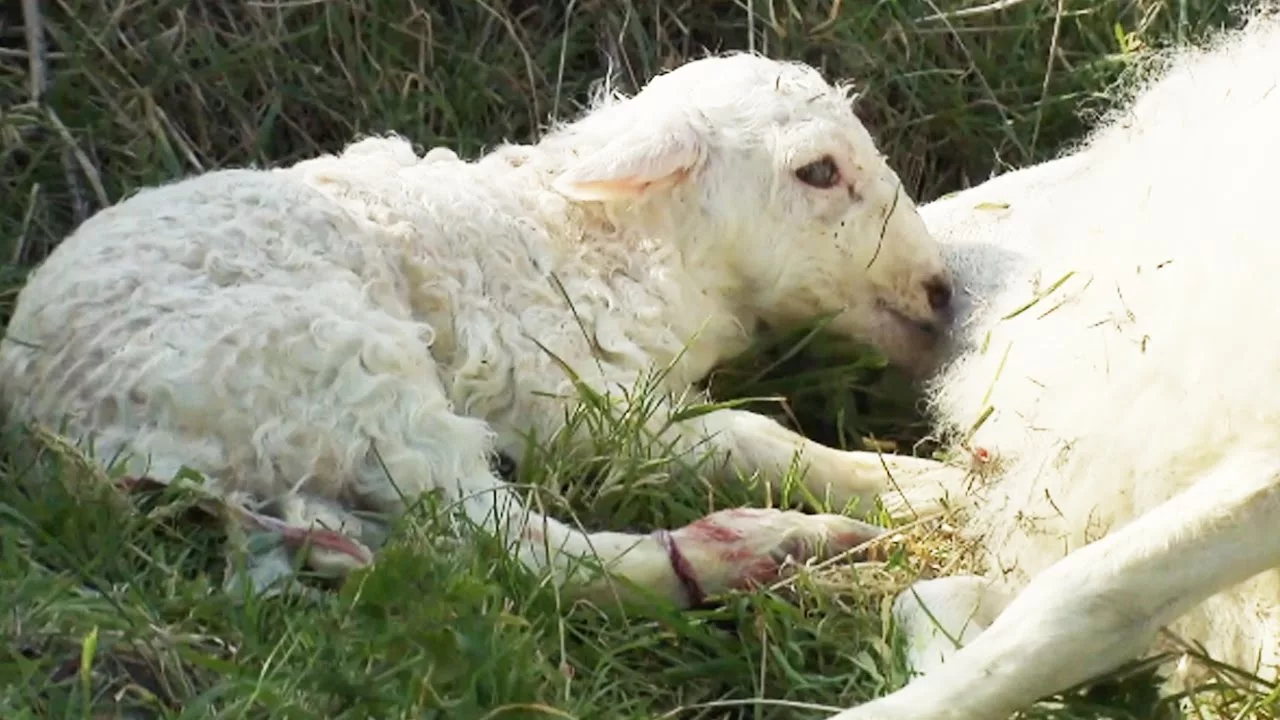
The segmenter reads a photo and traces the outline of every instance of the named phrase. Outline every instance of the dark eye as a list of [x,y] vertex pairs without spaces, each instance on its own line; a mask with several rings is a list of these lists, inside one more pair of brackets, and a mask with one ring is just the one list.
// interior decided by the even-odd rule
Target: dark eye
[[835,162],[830,156],[825,156],[819,160],[803,166],[795,171],[795,176],[802,182],[813,187],[821,189],[828,189],[834,187],[840,180],[840,174]]

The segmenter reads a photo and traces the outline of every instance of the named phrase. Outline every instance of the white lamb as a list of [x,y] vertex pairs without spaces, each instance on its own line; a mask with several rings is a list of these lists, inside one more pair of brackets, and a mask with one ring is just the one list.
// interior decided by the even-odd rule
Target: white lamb
[[[718,362],[744,349],[762,323],[784,326],[836,311],[835,330],[873,343],[899,362],[919,361],[934,346],[949,315],[950,287],[937,246],[851,107],[848,88],[830,86],[810,67],[738,54],[701,59],[658,77],[632,99],[605,94],[580,120],[556,128],[534,146],[506,145],[472,163],[441,149],[420,159],[402,138],[372,138],[282,170],[220,170],[141,192],[83,223],[33,274],[20,296],[0,357],[0,386],[10,419],[43,423],[92,442],[99,457],[132,453],[130,474],[168,480],[183,466],[199,472],[242,518],[300,541],[299,526],[321,519],[357,538],[365,535],[351,509],[397,513],[426,490],[441,491],[473,521],[506,539],[523,562],[573,591],[601,589],[601,576],[578,575],[579,559],[599,558],[613,574],[682,604],[697,603],[703,595],[772,578],[784,560],[845,550],[878,534],[880,529],[839,515],[756,509],[725,510],[670,534],[584,533],[532,512],[489,467],[494,450],[519,458],[527,436],[545,439],[563,428],[567,405],[578,398],[559,360],[602,393],[669,366],[665,389],[678,396]],[[688,420],[656,416],[653,427],[689,451],[700,443],[729,460],[710,470],[723,482],[756,472],[777,485],[798,452],[809,465],[806,486],[836,503],[871,499],[887,487],[886,469],[875,455],[843,452],[813,444],[760,415],[724,410]],[[369,559],[367,547],[344,544],[329,533],[307,559],[334,572]],[[930,468],[905,457],[887,468],[905,474]],[[273,517],[251,502],[271,502]]]
[[[981,544],[986,577],[960,576],[923,581],[897,599],[894,612],[910,642],[909,661],[922,675],[894,694],[832,716],[831,720],[996,720],[1156,649],[1161,628],[1205,648],[1213,658],[1274,679],[1280,657],[1280,395],[1271,389],[1280,377],[1280,242],[1275,205],[1280,163],[1280,21],[1264,15],[1202,50],[1182,49],[1151,85],[1076,151],[1062,159],[1011,173],[921,208],[923,218],[941,242],[956,284],[959,331],[951,360],[933,381],[931,398],[942,425],[961,442],[976,424],[968,448],[989,451],[993,466],[966,499],[967,534]],[[1194,678],[1178,671],[1171,688]]]

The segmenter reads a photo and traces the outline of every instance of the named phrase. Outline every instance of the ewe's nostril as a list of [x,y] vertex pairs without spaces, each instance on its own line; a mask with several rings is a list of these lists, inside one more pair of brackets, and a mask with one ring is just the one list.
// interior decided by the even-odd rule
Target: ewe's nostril
[[936,312],[941,312],[949,308],[952,297],[952,287],[949,280],[941,276],[935,276],[924,283],[925,290],[930,307]]

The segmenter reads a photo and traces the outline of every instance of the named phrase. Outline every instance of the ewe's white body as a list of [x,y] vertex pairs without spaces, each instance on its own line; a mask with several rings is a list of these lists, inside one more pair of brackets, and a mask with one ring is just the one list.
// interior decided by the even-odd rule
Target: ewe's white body
[[[847,548],[878,531],[842,516],[744,509],[725,511],[670,534],[583,533],[526,510],[488,465],[493,449],[518,457],[527,433],[543,439],[560,430],[574,394],[559,359],[601,393],[672,365],[665,389],[679,395],[715,363],[743,349],[761,322],[784,325],[843,310],[834,326],[906,362],[935,343],[951,294],[938,249],[851,108],[846,90],[830,86],[811,68],[743,54],[696,61],[657,78],[634,98],[605,97],[590,113],[530,146],[504,146],[472,163],[441,150],[421,158],[400,138],[366,138],[340,153],[273,170],[226,169],[143,191],[86,221],[55,250],[22,291],[0,355],[0,386],[10,419],[41,421],[93,441],[99,456],[132,453],[132,472],[167,479],[185,464],[237,503],[270,501],[291,527],[322,519],[362,534],[351,509],[397,512],[424,491],[441,490],[480,525],[501,533],[524,562],[567,582],[575,558],[597,555],[618,574],[677,601],[770,577],[784,557]],[[711,449],[731,458],[716,471],[725,480],[742,471],[780,478],[799,451],[812,466],[807,482],[820,495],[871,498],[886,485],[878,458],[815,446],[761,416],[721,410],[665,429],[687,449],[709,437]],[[311,553],[311,563],[341,570],[357,550]]]
[[1280,397],[1273,388],[1280,375],[1280,282],[1280,235],[1275,220],[1276,168],[1280,166],[1280,21],[1256,20],[1246,32],[1232,33],[1207,50],[1184,52],[1126,108],[1066,158],[1008,174],[921,208],[957,282],[958,338],[952,361],[934,380],[932,399],[945,429],[963,435],[990,409],[971,441],[1002,463],[970,492],[966,530],[986,554],[987,578],[953,577],[922,582],[898,598],[895,614],[912,642],[910,660],[924,675],[886,698],[841,713],[832,720],[997,719],[1157,648],[1160,627],[1205,647],[1215,658],[1275,678],[1280,650]]

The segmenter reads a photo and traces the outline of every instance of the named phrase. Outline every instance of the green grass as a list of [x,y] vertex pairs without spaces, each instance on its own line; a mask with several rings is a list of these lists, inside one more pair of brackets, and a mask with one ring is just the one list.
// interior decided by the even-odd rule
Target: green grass
[[[34,103],[17,2],[0,11],[0,297],[5,315],[24,274],[85,214],[142,186],[221,165],[282,163],[336,148],[357,133],[397,130],[425,146],[445,144],[472,155],[502,139],[532,139],[552,114],[573,114],[609,61],[627,86],[703,49],[753,48],[818,64],[830,77],[853,77],[864,87],[861,113],[918,198],[927,199],[985,178],[993,169],[1045,159],[1083,133],[1092,114],[1111,106],[1120,72],[1143,51],[1232,22],[1231,6],[1214,0],[1027,0],[965,17],[926,18],[963,7],[957,2],[746,0],[561,1],[480,0],[220,0],[42,0],[49,41],[43,102]],[[0,628],[0,718],[113,717],[126,706],[149,709],[136,717],[712,719],[822,718],[826,713],[801,706],[843,707],[884,693],[904,682],[895,639],[884,621],[888,592],[934,561],[898,548],[885,566],[841,565],[691,612],[570,604],[485,542],[458,545],[439,532],[440,512],[428,505],[403,521],[374,569],[308,596],[233,597],[221,591],[226,537],[177,490],[121,498],[64,446],[16,430],[0,442]],[[712,376],[718,397],[784,396],[786,403],[753,403],[826,443],[853,448],[872,436],[910,452],[926,430],[912,411],[910,389],[869,354],[848,354],[820,336],[792,355],[803,331],[766,344]],[[539,488],[551,511],[594,528],[645,530],[684,524],[712,509],[760,501],[750,488],[707,487],[695,470],[664,475],[633,421],[596,410],[574,418],[595,428],[594,448],[537,447],[516,478]],[[1148,673],[1139,668],[1032,711],[1038,718],[1161,718]],[[1203,701],[1252,720],[1273,719],[1275,698],[1208,687]],[[922,528],[913,542],[927,545],[936,529]]]

